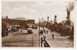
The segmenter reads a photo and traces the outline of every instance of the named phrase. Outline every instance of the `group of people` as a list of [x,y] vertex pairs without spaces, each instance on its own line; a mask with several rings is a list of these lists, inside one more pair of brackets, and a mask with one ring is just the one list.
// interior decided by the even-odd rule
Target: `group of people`
[[[41,47],[49,47],[49,45],[46,40],[48,32],[48,30],[40,30],[40,33],[39,31],[41,38]],[[52,34],[52,40],[54,40],[54,34]]]

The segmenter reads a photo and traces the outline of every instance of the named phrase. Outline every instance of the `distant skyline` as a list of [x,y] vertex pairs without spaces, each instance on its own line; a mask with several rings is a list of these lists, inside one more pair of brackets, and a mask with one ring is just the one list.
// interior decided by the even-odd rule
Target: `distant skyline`
[[[53,20],[55,15],[57,15],[57,20],[58,22],[66,19],[67,14],[66,13],[66,8],[68,4],[68,1],[66,0],[47,0],[43,1],[45,0],[40,1],[36,1],[28,0],[30,1],[20,0],[18,1],[16,0],[17,1],[13,0],[9,1],[11,0],[2,0],[2,16],[9,16],[9,18],[22,18],[31,19],[35,19],[37,23],[39,20],[39,18],[44,18],[44,20],[47,20],[47,16],[49,16],[51,20]],[[71,13],[72,14],[71,17],[72,22],[74,19],[74,15],[75,14]],[[75,7],[76,9],[77,7],[77,6]],[[20,3],[20,1],[21,1],[21,2]],[[77,5],[77,2],[76,3]],[[76,16],[77,16],[77,15],[76,14]]]

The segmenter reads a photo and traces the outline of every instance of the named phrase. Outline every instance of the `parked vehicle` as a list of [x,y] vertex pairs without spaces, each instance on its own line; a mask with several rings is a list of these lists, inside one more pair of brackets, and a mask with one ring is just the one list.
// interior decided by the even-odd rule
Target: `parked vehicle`
[[30,34],[33,33],[32,30],[28,30],[29,35]]
[[13,27],[11,30],[11,31],[16,32],[17,30],[17,28]]
[[32,28],[28,28],[27,31],[29,34],[33,33],[32,30]]
[[37,29],[37,26],[32,26],[33,29]]

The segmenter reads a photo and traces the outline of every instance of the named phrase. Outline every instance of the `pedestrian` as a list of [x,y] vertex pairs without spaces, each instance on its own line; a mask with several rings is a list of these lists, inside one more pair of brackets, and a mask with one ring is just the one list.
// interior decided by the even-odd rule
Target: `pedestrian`
[[48,31],[45,32],[48,34]]
[[52,40],[54,40],[54,34],[52,34]]
[[43,39],[42,41],[43,38],[41,36],[41,46],[42,48]]
[[41,35],[43,35],[43,30],[40,30],[39,33]]
[[41,47],[43,47],[46,39],[46,36],[42,35],[41,38]]
[[50,46],[45,39],[44,47],[50,47]]

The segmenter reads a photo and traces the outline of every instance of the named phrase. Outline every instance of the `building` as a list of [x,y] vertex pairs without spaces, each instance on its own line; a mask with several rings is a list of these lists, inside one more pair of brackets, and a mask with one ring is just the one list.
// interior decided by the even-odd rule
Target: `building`
[[[27,20],[23,20],[13,19],[11,19],[7,17],[6,18],[2,18],[2,22],[8,23],[8,27],[9,25],[14,26],[20,26],[20,28],[26,28],[30,25],[32,25],[36,22],[32,19]],[[6,25],[7,25],[7,24],[6,23]]]

